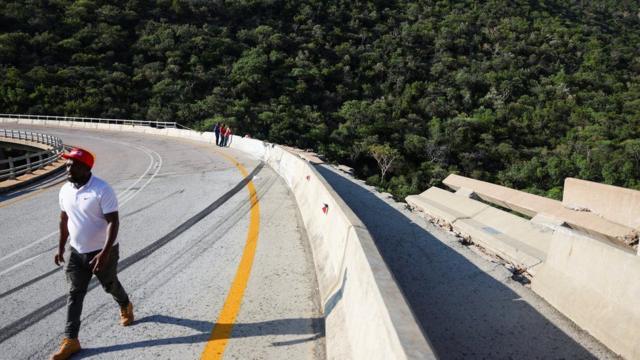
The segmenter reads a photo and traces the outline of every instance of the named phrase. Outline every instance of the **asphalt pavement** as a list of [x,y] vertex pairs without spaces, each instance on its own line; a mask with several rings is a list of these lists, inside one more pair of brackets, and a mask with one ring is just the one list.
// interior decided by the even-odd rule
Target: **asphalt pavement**
[[[235,150],[165,137],[119,132],[30,127],[35,130],[61,137],[66,144],[87,148],[96,155],[95,174],[110,183],[118,195],[120,206],[120,280],[132,299],[136,320],[133,326],[123,328],[118,325],[118,306],[96,283],[85,299],[80,338],[83,350],[73,358],[128,359],[177,359],[199,358],[210,341],[223,342],[224,359],[318,359],[324,357],[324,334],[311,253],[295,200],[284,182],[268,166]],[[62,270],[54,265],[53,259],[58,239],[58,191],[65,179],[59,175],[36,185],[0,196],[0,359],[45,358],[58,347],[64,328],[67,284]],[[230,289],[238,289],[238,275],[247,262],[240,262],[247,256],[251,230],[254,226],[257,234],[255,254],[241,299],[232,321],[222,321],[220,316],[234,307],[229,300]],[[236,159],[250,174],[247,179],[233,163]],[[223,338],[212,336],[214,327],[230,334]],[[249,179],[255,187],[257,201],[250,200]]]

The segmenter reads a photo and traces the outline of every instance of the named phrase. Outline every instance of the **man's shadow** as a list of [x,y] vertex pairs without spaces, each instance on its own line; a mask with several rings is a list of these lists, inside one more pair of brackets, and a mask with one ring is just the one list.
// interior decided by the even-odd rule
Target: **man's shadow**
[[406,216],[361,186],[323,166],[316,166],[318,171],[344,200],[368,228],[380,253],[397,282],[437,356],[444,359],[461,358],[596,358],[592,354],[557,327],[517,294],[421,227],[415,224]]
[[[315,340],[324,337],[324,318],[293,318],[291,319],[282,319],[251,323],[221,324],[216,324],[217,328],[222,326],[221,333],[231,334],[230,338],[239,338],[272,335],[311,335],[305,338],[279,342],[273,342],[271,346],[286,346]],[[163,315],[151,315],[136,321],[133,326],[146,323],[169,324],[189,328],[197,332],[191,335],[157,339],[151,339],[100,347],[86,348],[74,356],[74,360],[118,351],[169,345],[203,343],[212,340],[218,340],[218,338],[212,338],[212,331],[214,323],[205,321],[186,319]]]

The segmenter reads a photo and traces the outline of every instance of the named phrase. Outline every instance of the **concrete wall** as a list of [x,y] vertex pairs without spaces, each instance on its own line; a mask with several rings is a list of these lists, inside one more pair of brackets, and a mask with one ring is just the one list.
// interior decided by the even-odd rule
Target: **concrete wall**
[[492,253],[508,261],[517,267],[535,276],[537,267],[545,260],[551,238],[552,232],[549,228],[498,209],[459,193],[453,193],[436,187],[432,187],[419,195],[408,196],[406,200],[408,204],[435,219],[438,224],[444,225],[488,250]]
[[[507,245],[543,261],[533,270],[532,289],[565,315],[612,350],[629,359],[640,359],[640,257],[629,247],[599,235],[611,230],[610,223],[628,231],[638,228],[640,209],[640,192],[576,179],[567,179],[565,185],[564,204],[493,184],[453,175],[443,181],[446,185],[489,201],[513,209],[526,208],[525,213],[537,215],[525,227],[524,220],[496,209],[484,208],[478,202],[438,189],[432,188],[419,195],[407,197],[407,202],[434,217],[438,217],[451,224],[456,231],[470,235],[474,241],[481,239],[481,244],[498,254],[527,264],[526,259],[519,259]],[[552,230],[541,234],[534,226],[534,222]],[[498,234],[486,234],[480,231],[487,228],[498,230]],[[500,239],[503,233],[509,235],[510,239]],[[569,206],[579,211],[572,211],[564,206]],[[525,241],[529,237],[536,241]]]
[[435,357],[405,300],[380,255],[367,229],[309,162],[279,146],[265,143],[258,140],[235,137],[231,147],[242,149],[264,160],[283,177],[292,190],[298,204],[311,244],[325,319],[327,354],[329,359],[426,359]]
[[463,188],[469,189],[483,200],[517,212],[532,217],[539,213],[543,209],[551,209],[558,206],[557,201],[540,196],[519,191],[506,187],[453,174],[450,174],[442,183],[455,190]]
[[636,229],[640,229],[640,191],[604,184],[572,178],[566,178],[564,183],[563,198],[562,204],[566,207],[576,209],[586,209],[607,219],[627,226]]
[[640,359],[640,258],[629,249],[617,247],[580,234],[569,229],[559,227],[555,231],[546,262],[541,266],[532,282],[532,289],[560,311],[611,349],[628,359]]
[[620,223],[609,220],[593,213],[581,211],[575,211],[565,207],[561,202],[499,185],[451,174],[442,182],[454,189],[466,188],[471,190],[483,200],[532,217],[542,214],[563,221],[570,227],[584,232],[594,237],[606,238],[613,242],[628,243],[635,239],[634,229]]
[[[611,236],[623,228],[628,232],[638,228],[640,209],[640,192],[574,179],[566,179],[563,204],[537,200],[528,194],[518,198],[515,190],[454,175],[443,182],[452,188],[469,188],[486,200],[507,205],[517,204],[537,212],[536,219],[553,229],[545,261],[537,266],[532,282],[532,289],[565,315],[612,350],[629,359],[640,359],[640,258],[630,247],[624,246],[622,242],[610,242]],[[527,204],[523,200],[527,197],[531,199]],[[480,221],[484,224],[493,217]],[[573,211],[564,206],[579,210]]]
[[[325,319],[327,358],[334,359],[431,359],[436,357],[426,339],[366,228],[309,162],[277,145],[270,144],[257,140],[233,136],[231,146],[266,162],[288,183],[297,201],[311,245]],[[179,137],[204,142],[213,143],[214,134],[174,129],[158,129],[121,125],[110,125],[109,130],[139,132],[163,136]],[[0,118],[0,122],[30,125],[96,128],[96,124]],[[326,203],[329,211],[323,212]]]

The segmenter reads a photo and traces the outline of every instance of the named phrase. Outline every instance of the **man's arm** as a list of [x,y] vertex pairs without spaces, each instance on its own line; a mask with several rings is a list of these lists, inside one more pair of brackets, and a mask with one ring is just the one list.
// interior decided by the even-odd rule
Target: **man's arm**
[[91,262],[92,269],[94,273],[95,273],[101,270],[107,262],[109,257],[110,251],[117,237],[118,232],[119,228],[119,219],[118,210],[104,215],[107,222],[107,237],[106,242],[103,248],[94,258]]
[[68,220],[68,216],[65,211],[61,211],[60,215],[59,230],[59,244],[58,251],[54,258],[54,263],[58,266],[62,263],[64,263],[64,259],[63,254],[64,256],[65,247],[69,234],[68,225],[67,227]]

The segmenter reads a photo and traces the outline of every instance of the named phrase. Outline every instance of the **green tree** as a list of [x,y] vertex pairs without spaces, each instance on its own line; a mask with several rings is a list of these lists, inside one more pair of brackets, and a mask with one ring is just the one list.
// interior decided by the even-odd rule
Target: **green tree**
[[400,152],[387,144],[378,144],[370,146],[369,151],[371,155],[376,161],[380,170],[381,180],[384,181],[386,173],[393,168],[394,164],[397,164],[400,158]]

